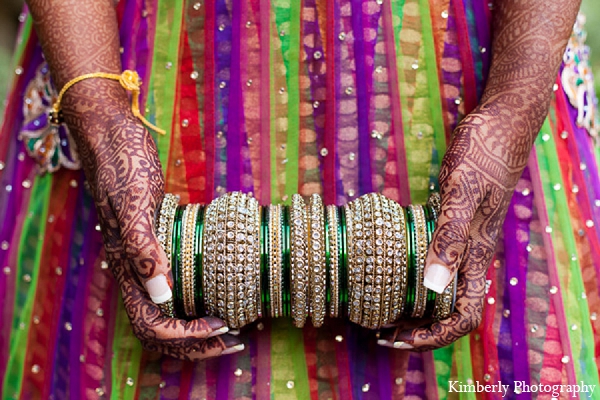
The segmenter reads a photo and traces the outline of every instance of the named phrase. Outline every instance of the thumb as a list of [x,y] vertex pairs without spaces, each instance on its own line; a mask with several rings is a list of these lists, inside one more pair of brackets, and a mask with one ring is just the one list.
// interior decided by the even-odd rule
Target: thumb
[[455,170],[444,183],[441,194],[441,206],[439,210],[439,215],[427,256],[423,283],[425,287],[438,293],[442,293],[443,291],[453,279],[458,269],[461,264],[470,233],[470,225],[478,205],[471,201],[471,194],[467,192],[469,186],[461,180],[466,178],[459,170]]
[[[169,262],[164,248],[167,243],[167,235],[170,231],[167,221],[172,221],[177,202],[173,195],[165,195],[156,218],[154,212],[155,207],[140,207],[134,218],[131,218],[122,230],[125,250],[133,269],[141,281],[152,301],[156,304],[163,304],[172,298],[172,292],[170,283],[172,280]],[[154,222],[157,217],[159,221],[157,229],[166,231],[157,233]]]

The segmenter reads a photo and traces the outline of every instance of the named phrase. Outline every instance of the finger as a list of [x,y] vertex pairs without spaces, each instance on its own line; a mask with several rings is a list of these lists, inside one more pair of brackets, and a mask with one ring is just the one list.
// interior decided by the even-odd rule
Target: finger
[[214,317],[206,317],[188,321],[165,317],[159,314],[154,330],[155,333],[154,340],[164,344],[177,345],[181,347],[193,346],[203,340],[219,336],[229,332],[229,328],[226,326],[224,321]]
[[418,327],[423,327],[429,325],[434,321],[431,319],[406,319],[398,322],[395,327],[391,328],[383,329],[378,339],[377,344],[385,347],[396,348],[412,348],[412,346],[404,346],[406,343],[396,340],[399,333],[407,330],[411,330]]
[[479,185],[474,177],[460,169],[456,169],[445,177],[441,187],[441,210],[427,255],[423,282],[424,286],[438,293],[442,293],[452,280],[462,261],[470,230],[472,219],[481,202],[479,191],[471,189]]
[[146,350],[159,352],[172,357],[188,361],[197,361],[212,358],[219,356],[237,353],[243,351],[246,347],[236,338],[229,335],[222,335],[222,336],[210,338],[201,342],[185,348],[180,346],[166,345],[144,345]]
[[197,349],[189,354],[189,358],[194,361],[203,360],[214,357],[239,353],[245,349],[245,345],[236,337],[229,335],[223,335],[223,336],[212,338],[203,342]]
[[414,348],[421,351],[434,349],[448,345],[477,328],[481,321],[482,316],[485,285],[485,273],[473,278],[472,274],[468,277],[461,271],[469,266],[462,266],[458,276],[456,302],[455,310],[449,318],[434,322],[429,325],[417,328],[404,330],[397,332],[393,342],[402,342],[401,348]]

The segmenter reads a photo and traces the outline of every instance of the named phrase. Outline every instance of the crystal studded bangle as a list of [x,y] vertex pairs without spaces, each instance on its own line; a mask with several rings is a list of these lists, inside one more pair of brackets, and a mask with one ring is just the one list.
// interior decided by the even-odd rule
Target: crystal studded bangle
[[173,194],[167,193],[163,199],[157,221],[157,237],[161,246],[166,253],[169,263],[171,263],[172,245],[172,238],[171,231],[172,233],[174,219],[179,200],[179,198]]
[[306,208],[303,198],[299,194],[294,194],[292,198],[290,236],[290,251],[291,259],[290,263],[291,277],[291,314],[295,326],[299,328],[304,326],[308,311],[308,306],[307,299],[309,282],[307,257]]
[[308,209],[308,232],[307,236],[308,240],[310,292],[310,310],[313,326],[319,327],[323,324],[326,311],[326,304],[325,304],[327,285],[327,273],[325,263],[325,245],[324,208],[321,197],[317,194],[313,194],[310,198]]
[[181,279],[183,290],[183,302],[186,319],[192,319],[196,317],[195,295],[195,275],[194,256],[195,234],[195,227],[199,208],[199,204],[188,204],[185,209],[182,221],[181,256]]

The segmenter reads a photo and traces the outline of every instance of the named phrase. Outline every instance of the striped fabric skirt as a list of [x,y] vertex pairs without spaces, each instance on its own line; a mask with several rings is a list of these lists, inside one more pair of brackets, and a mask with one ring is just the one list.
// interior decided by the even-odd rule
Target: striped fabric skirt
[[[595,100],[580,17],[556,81],[550,111],[510,204],[488,280],[483,319],[478,329],[449,346],[432,352],[410,353],[376,346],[376,332],[331,319],[321,328],[293,329],[290,319],[264,320],[243,329],[240,336],[247,347],[242,353],[193,364],[144,351],[133,333],[105,258],[95,209],[67,129],[47,124],[47,112],[56,94],[28,13],[24,11],[15,59],[15,73],[6,107],[0,138],[0,370],[2,398],[34,399],[156,398],[233,399],[334,399],[459,398],[452,383],[509,384],[509,396],[515,396],[514,382],[548,385],[581,383],[598,385],[599,358],[600,188]],[[492,4],[485,0],[213,0],[123,0],[118,3],[123,68],[135,69],[143,79],[142,103],[147,117],[169,133],[155,137],[166,179],[166,191],[181,195],[181,202],[207,202],[230,190],[250,192],[263,204],[289,202],[293,193],[321,193],[326,204],[343,204],[368,192],[380,192],[404,205],[424,202],[437,185],[440,162],[455,126],[479,101],[489,68]],[[479,398],[501,398],[497,392]],[[536,398],[551,399],[549,392]]]

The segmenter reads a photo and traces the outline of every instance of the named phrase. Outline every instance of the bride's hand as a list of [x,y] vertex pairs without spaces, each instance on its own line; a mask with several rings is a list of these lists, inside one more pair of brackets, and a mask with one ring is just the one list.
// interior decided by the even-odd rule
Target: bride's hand
[[[149,133],[137,119],[133,117],[126,107],[114,112],[104,105],[95,112],[66,116],[75,138],[90,189],[94,198],[102,231],[107,262],[120,287],[124,304],[135,334],[146,349],[156,351],[184,360],[199,360],[240,351],[244,347],[236,337],[225,334],[228,330],[223,321],[217,318],[209,317],[187,321],[165,317],[151,299],[170,294],[168,260],[156,236],[154,226],[156,211],[164,195],[164,180],[154,141]],[[98,90],[122,90],[103,82],[94,86]],[[84,102],[86,85],[81,84],[76,102]]]

